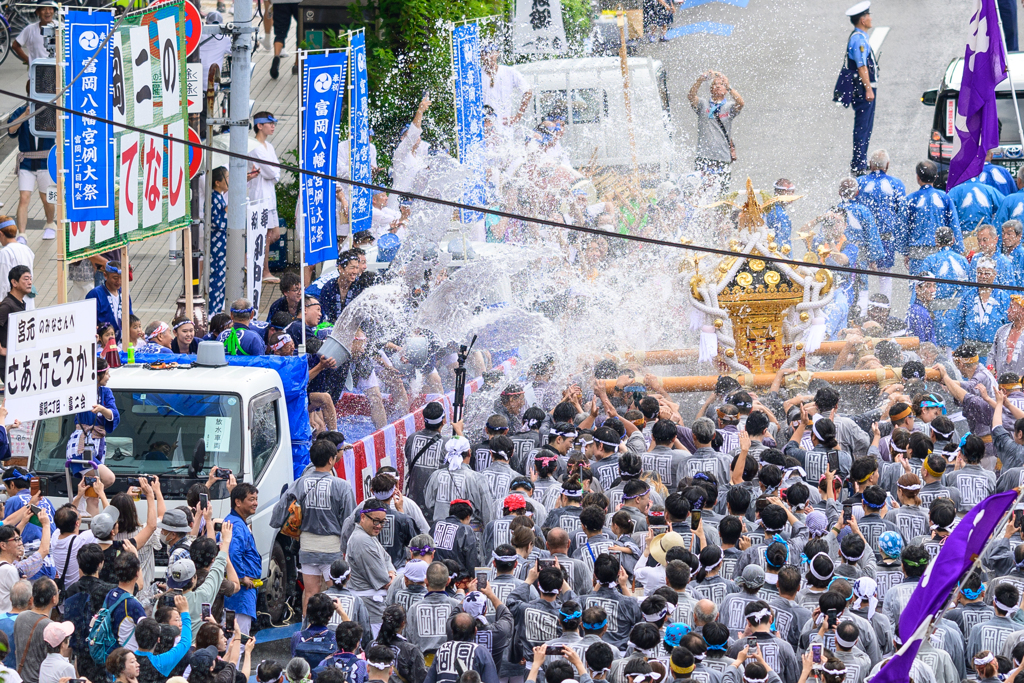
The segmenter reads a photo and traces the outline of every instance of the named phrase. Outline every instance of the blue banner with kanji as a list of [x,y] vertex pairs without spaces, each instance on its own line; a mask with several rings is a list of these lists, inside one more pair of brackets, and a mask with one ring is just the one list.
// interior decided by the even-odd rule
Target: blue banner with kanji
[[[72,222],[114,220],[116,210],[114,189],[115,153],[112,126],[85,115],[64,115],[63,155],[66,219]],[[68,11],[64,30],[63,67],[66,73],[81,74],[64,96],[64,106],[103,119],[112,120],[113,98],[111,88],[111,41],[104,42],[114,23],[113,13],[106,11]]]
[[[363,183],[371,183],[371,173],[368,110],[368,87],[365,36],[363,32],[355,33],[350,42],[350,101],[351,179]],[[372,220],[372,191],[368,188],[352,186],[350,218],[352,234],[370,229]]]
[[[338,168],[339,125],[344,96],[347,54],[340,51],[323,54],[309,54],[302,60],[300,128],[300,165],[303,169],[336,176]],[[303,210],[305,262],[310,265],[338,258],[335,181],[300,173],[300,195],[303,201]]]
[[[458,148],[460,162],[468,168],[469,173],[463,197],[465,203],[481,207],[486,203],[483,109],[483,97],[480,62],[479,30],[476,21],[453,27],[452,35],[452,51]],[[483,220],[483,213],[477,211],[461,210],[461,222],[468,223]]]

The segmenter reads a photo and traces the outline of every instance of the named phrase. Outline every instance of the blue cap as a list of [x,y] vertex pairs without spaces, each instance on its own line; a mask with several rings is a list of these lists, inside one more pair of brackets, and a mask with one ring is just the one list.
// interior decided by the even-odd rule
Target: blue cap
[[396,256],[401,246],[401,242],[397,235],[391,233],[387,233],[377,238],[377,262],[383,263],[385,262],[390,263]]

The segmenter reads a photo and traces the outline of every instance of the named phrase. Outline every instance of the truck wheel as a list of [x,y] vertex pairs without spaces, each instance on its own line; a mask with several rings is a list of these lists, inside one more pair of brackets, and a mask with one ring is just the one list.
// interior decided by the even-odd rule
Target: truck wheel
[[284,550],[280,544],[275,542],[268,570],[268,577],[264,584],[264,590],[266,595],[268,612],[274,624],[282,624],[287,610],[287,579],[286,560]]

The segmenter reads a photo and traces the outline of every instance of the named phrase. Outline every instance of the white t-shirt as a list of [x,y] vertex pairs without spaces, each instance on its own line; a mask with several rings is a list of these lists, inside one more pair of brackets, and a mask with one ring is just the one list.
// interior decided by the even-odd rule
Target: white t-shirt
[[[73,535],[65,538],[54,539],[51,543],[51,555],[58,574],[62,573],[67,560],[67,570],[65,578],[65,588],[69,588],[80,579],[80,575],[77,557],[78,551],[85,545],[81,536]],[[72,541],[74,541],[73,552],[68,560],[68,550]]]
[[23,680],[15,670],[7,668],[6,666],[0,665],[0,678],[6,683],[23,683]]
[[513,68],[499,64],[493,78],[487,72],[482,73],[484,103],[492,108],[497,116],[499,125],[506,125],[506,120],[518,112],[524,94],[531,90],[530,86],[526,78]]
[[[76,676],[75,667],[64,657],[58,653],[49,653],[40,666],[38,678],[39,683],[58,683],[62,677],[73,678]],[[9,679],[5,678],[5,683],[8,683]]]
[[202,79],[200,83],[200,91],[205,95],[207,88],[210,68],[213,64],[217,64],[222,71],[223,69],[224,57],[231,53],[231,39],[226,36],[204,36],[199,48],[200,52],[200,59],[202,66]]
[[10,593],[13,586],[20,578],[18,570],[15,565],[9,563],[5,563],[0,566],[0,612],[10,612],[12,608],[10,597]]
[[[270,218],[268,229],[278,227],[278,219],[275,186],[280,177],[280,170],[275,166],[257,164],[250,162],[247,168],[251,171],[255,166],[259,168],[260,174],[247,182],[248,198],[253,201],[265,198],[269,200]],[[279,159],[272,144],[268,140],[264,143],[254,142],[249,152],[250,156],[273,163],[278,163]]]
[[29,62],[36,59],[50,57],[44,46],[43,39],[40,29],[40,22],[36,21],[27,25],[17,37],[16,42],[23,48],[29,59]]

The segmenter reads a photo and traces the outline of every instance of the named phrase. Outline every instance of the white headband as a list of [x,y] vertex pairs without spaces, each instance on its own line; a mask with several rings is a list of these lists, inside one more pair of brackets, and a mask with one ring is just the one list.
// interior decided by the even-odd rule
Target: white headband
[[864,556],[867,551],[866,547],[859,555],[855,556],[848,556],[840,547],[839,552],[848,562],[853,563],[859,562]]
[[665,617],[670,613],[670,611],[667,605],[663,609],[658,612],[654,614],[648,614],[644,613],[643,616],[645,622],[656,622]]
[[983,666],[995,660],[995,656],[990,652],[986,657],[982,658],[975,657],[973,660],[974,666]]
[[769,677],[766,676],[762,678],[751,678],[744,674],[743,676],[743,680],[746,683],[766,683]]
[[331,580],[335,582],[343,582],[351,575],[351,566],[348,570],[341,575],[336,577],[332,575]]
[[898,484],[899,488],[906,491],[918,491],[923,487],[919,484],[907,485]]
[[[838,633],[835,636],[836,643],[841,646],[847,648],[853,648],[857,642],[857,638],[853,641],[847,641],[839,636]],[[829,673],[835,673],[834,671]]]
[[[823,668],[823,671],[828,674],[834,676],[842,676],[847,673],[847,669],[845,667],[837,670],[826,669],[828,668]],[[844,647],[848,647],[845,644]]]
[[702,568],[705,572],[709,572],[720,566],[723,560],[723,556],[721,554],[719,558],[716,562],[709,565],[705,566],[699,562],[697,572],[698,574]]
[[1021,609],[1016,606],[1011,607],[1006,605],[1002,603],[997,599],[993,598],[993,605],[997,608],[1006,613],[1006,618],[1011,618]]
[[394,486],[387,491],[379,492],[372,492],[373,497],[378,500],[387,500],[393,497],[397,488]]
[[[832,578],[834,574],[834,563],[829,555],[824,552],[819,552],[809,560],[809,571],[814,577],[822,581],[826,581]],[[814,567],[814,561],[818,556],[822,556],[829,560],[833,564],[833,569],[831,573],[827,575],[822,575],[817,572]]]
[[[869,577],[862,577],[853,582],[853,595],[855,599],[854,609],[860,609],[866,599],[868,606],[868,610],[867,617],[869,621],[873,618],[877,606],[878,600],[876,596],[877,588],[877,582]],[[844,645],[844,647],[852,647],[852,645]]]
[[763,618],[772,616],[772,612],[770,608],[765,608],[747,615],[746,615],[745,619],[755,621],[760,623]]
[[392,667],[394,662],[384,663],[380,663],[374,662],[367,660],[366,662],[368,666],[370,666],[382,671]]

